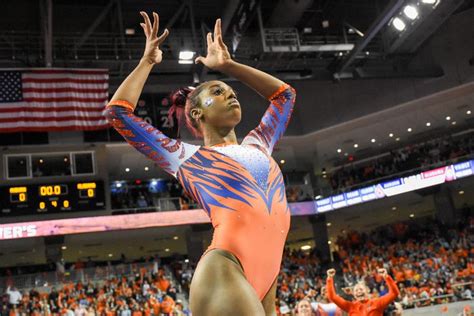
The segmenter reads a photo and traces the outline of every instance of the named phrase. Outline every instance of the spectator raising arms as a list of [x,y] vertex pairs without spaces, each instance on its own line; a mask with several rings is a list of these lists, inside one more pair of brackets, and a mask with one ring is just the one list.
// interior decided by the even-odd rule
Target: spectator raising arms
[[398,297],[400,293],[396,284],[392,278],[387,273],[386,269],[379,269],[378,272],[383,278],[387,284],[389,290],[388,294],[382,297],[374,299],[369,299],[369,290],[364,283],[359,283],[354,287],[353,294],[356,301],[348,301],[337,295],[334,286],[334,280],[335,270],[331,269],[327,271],[327,281],[326,285],[327,289],[327,295],[330,301],[334,302],[338,306],[349,314],[349,316],[360,316],[364,315],[371,316],[382,316],[385,309],[388,305]]

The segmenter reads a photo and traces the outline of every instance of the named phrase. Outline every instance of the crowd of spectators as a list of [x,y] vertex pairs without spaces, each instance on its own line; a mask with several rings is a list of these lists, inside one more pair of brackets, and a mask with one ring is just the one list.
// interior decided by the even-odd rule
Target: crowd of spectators
[[432,140],[419,144],[409,146],[396,150],[390,151],[389,155],[384,155],[377,159],[358,164],[345,165],[329,174],[327,178],[332,189],[335,190],[340,190],[373,180],[415,169],[421,168],[423,170],[427,168],[433,168],[447,161],[474,154],[474,133],[470,132],[455,138],[449,136],[439,139]]
[[[369,286],[372,299],[388,294],[388,290],[380,275],[376,272],[378,268],[386,268],[395,279],[401,292],[397,302],[404,309],[473,299],[474,283],[474,218],[470,218],[467,223],[455,228],[448,229],[433,221],[418,224],[414,221],[398,223],[381,227],[369,233],[359,233],[355,231],[346,232],[337,239],[337,250],[333,254],[336,266],[342,271],[342,278],[337,281],[347,299],[351,300],[351,288],[362,280]],[[285,251],[279,279],[279,286],[277,292],[277,307],[281,315],[291,315],[298,301],[306,298],[314,303],[324,301],[325,267],[315,252],[293,251]],[[392,305],[391,310],[397,309]]]
[[[361,280],[370,288],[371,298],[387,295],[388,290],[384,282],[376,272],[378,268],[386,268],[397,283],[401,293],[396,303],[405,309],[465,300],[472,300],[474,288],[474,218],[469,217],[455,228],[448,228],[430,219],[389,224],[367,233],[344,230],[338,238],[333,253],[334,262],[322,262],[316,249],[308,251],[285,249],[278,284],[276,306],[279,315],[294,315],[297,303],[305,298],[310,301],[313,307],[328,302],[324,289],[327,268],[335,266],[340,271],[337,287],[347,299],[351,299],[351,288]],[[84,282],[65,282],[59,287],[46,294],[33,289],[28,293],[21,293],[10,287],[4,297],[2,308],[3,313],[15,305],[6,315],[115,315],[119,316],[134,315],[182,315],[187,313],[176,296],[176,292],[188,293],[189,287],[196,264],[187,260],[173,260],[166,267],[174,273],[177,283],[172,285],[160,261],[152,258],[147,260],[154,263],[147,268],[136,266],[132,277],[115,272],[113,277],[104,275],[101,282],[91,283],[88,279],[96,279],[106,272],[108,266],[96,266],[93,278],[86,277]],[[77,269],[77,262],[70,267]]]
[[159,260],[154,259],[147,264],[127,264],[127,268],[132,268],[131,273],[120,273],[126,270],[124,263],[116,266],[106,265],[98,265],[94,268],[85,269],[76,263],[72,267],[76,273],[80,272],[82,276],[77,282],[64,280],[59,286],[33,288],[28,291],[20,291],[14,287],[8,286],[1,302],[0,315],[10,316],[37,315],[97,316],[101,315],[110,316],[150,316],[189,315],[189,311],[185,309],[182,301],[177,298],[180,287],[176,287],[166,270]]
[[171,179],[169,180],[159,180],[159,184],[149,185],[153,182],[158,183],[156,180],[146,181],[132,181],[128,182],[124,181],[120,183],[118,189],[116,183],[112,183],[111,198],[112,209],[117,210],[126,209],[128,213],[145,211],[182,210],[197,208],[197,206],[184,192],[182,188],[176,180]]

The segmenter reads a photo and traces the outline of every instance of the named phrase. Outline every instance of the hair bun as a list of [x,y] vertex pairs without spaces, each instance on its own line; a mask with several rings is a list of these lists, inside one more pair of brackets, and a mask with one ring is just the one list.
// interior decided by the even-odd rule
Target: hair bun
[[186,103],[187,98],[189,94],[193,89],[189,87],[182,87],[171,94],[170,99],[172,107],[173,106],[184,108]]

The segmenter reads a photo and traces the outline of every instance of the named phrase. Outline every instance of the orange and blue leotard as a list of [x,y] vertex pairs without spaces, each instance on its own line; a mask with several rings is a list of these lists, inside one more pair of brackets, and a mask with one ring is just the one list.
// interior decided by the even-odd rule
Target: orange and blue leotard
[[277,277],[280,267],[284,245],[290,225],[290,211],[287,203],[283,178],[278,165],[271,156],[272,150],[285,131],[293,110],[295,98],[295,90],[285,83],[269,98],[271,102],[259,125],[246,136],[240,145],[215,146],[211,147],[194,145],[171,139],[133,114],[133,106],[123,101],[113,101],[108,105],[106,116],[111,124],[131,145],[154,161],[167,172],[177,178],[187,193],[204,208],[210,217],[214,229],[213,240],[207,251],[214,249],[223,249],[235,255],[242,265],[246,278],[255,290],[260,299],[263,299]]

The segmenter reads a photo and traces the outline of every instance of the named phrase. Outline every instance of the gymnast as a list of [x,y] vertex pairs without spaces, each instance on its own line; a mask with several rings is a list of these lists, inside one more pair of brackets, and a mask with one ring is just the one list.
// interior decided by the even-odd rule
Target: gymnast
[[290,211],[287,203],[283,178],[278,165],[271,156],[274,147],[285,131],[293,110],[295,99],[295,90],[287,84],[268,74],[232,60],[221,34],[221,19],[216,20],[213,34],[207,34],[207,55],[196,58],[195,62],[235,78],[247,85],[269,101],[269,105],[258,126],[247,134],[239,145],[234,128],[241,120],[241,106],[233,89],[222,81],[207,81],[196,87],[179,89],[172,97],[173,104],[169,113],[184,122],[192,134],[203,139],[204,144],[200,146],[183,142],[178,139],[171,139],[133,114],[136,105],[147,78],[153,67],[162,62],[162,52],[159,47],[169,34],[168,29],[158,36],[159,16],[153,12],[153,24],[145,12],[140,12],[144,20],[141,24],[146,37],[145,52],[138,65],[121,84],[107,106],[106,115],[111,125],[133,146],[178,180],[187,194],[200,204],[210,217],[214,229],[212,243],[200,259],[191,283],[190,292],[190,308],[194,316],[209,315],[276,315],[275,304],[277,280],[284,246],[290,224]]

